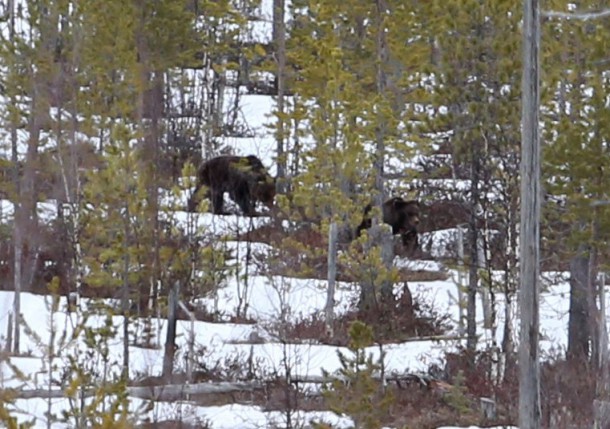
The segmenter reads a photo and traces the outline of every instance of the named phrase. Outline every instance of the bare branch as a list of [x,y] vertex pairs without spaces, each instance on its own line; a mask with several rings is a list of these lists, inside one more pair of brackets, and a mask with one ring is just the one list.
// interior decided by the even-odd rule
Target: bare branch
[[550,18],[567,19],[573,19],[586,21],[587,20],[602,18],[610,16],[610,9],[600,11],[592,12],[569,12],[547,11],[542,11],[541,14],[544,17]]

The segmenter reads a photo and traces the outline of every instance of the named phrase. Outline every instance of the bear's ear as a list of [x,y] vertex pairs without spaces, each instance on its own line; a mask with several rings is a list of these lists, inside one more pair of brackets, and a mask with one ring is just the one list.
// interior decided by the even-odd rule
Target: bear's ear
[[397,197],[398,198],[394,198],[393,202],[393,206],[397,209],[400,209],[409,204],[401,198]]

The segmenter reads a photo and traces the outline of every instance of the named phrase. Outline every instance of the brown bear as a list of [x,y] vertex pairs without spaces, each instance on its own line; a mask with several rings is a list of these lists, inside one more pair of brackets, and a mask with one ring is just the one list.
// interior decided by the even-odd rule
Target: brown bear
[[[393,235],[400,234],[404,247],[410,250],[416,249],[418,245],[417,226],[420,220],[420,207],[419,202],[412,200],[405,200],[400,197],[393,197],[384,202],[382,206],[382,214],[383,222],[391,226]],[[372,224],[369,214],[372,209],[372,204],[368,204],[364,211],[364,218],[360,225],[357,227],[356,236],[360,236],[362,230],[370,228]]]
[[206,197],[211,200],[213,214],[224,214],[223,207],[224,192],[228,192],[231,199],[239,205],[244,215],[255,216],[255,207],[258,200],[270,208],[273,206],[276,189],[275,179],[271,177],[259,158],[253,155],[239,156],[223,155],[211,159],[202,163],[198,169],[197,176],[197,185],[188,203],[188,211],[195,211],[199,201],[198,192],[203,185],[207,188]]

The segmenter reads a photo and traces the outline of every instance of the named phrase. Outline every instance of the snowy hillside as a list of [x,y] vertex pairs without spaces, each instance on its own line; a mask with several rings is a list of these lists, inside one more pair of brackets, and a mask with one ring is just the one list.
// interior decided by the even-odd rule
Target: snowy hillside
[[[3,93],[0,97],[6,127],[0,127],[0,165],[6,187],[0,190],[0,227],[6,235],[0,251],[0,424],[15,417],[21,428],[252,429],[257,428],[516,429],[518,393],[518,244],[519,226],[517,85],[513,45],[503,45],[516,15],[499,5],[471,12],[461,5],[450,6],[467,14],[463,24],[448,16],[455,28],[438,27],[437,4],[424,16],[427,3],[395,4],[393,12],[415,22],[382,24],[394,15],[359,3],[364,15],[356,17],[329,1],[295,20],[295,34],[310,24],[318,25],[303,47],[288,53],[288,89],[267,69],[283,63],[273,37],[273,0],[263,0],[261,8],[235,1],[249,11],[237,14],[222,2],[196,2],[181,9],[213,7],[193,14],[193,25],[202,28],[190,58],[172,58],[178,8],[151,9],[150,16],[168,24],[168,32],[139,23],[124,52],[115,41],[124,35],[107,27],[132,4],[113,1],[107,17],[88,1],[83,14],[70,2],[57,7],[57,57],[50,61],[59,71],[46,77],[44,67],[22,82],[20,64],[0,65]],[[543,412],[550,429],[565,429],[589,414],[591,403],[603,396],[589,383],[596,370],[565,366],[571,297],[566,267],[568,216],[560,210],[558,225],[542,246],[550,271],[543,272],[539,314]],[[243,217],[237,204],[225,195],[226,216],[186,211],[194,188],[183,166],[221,154],[258,157],[272,176],[278,175],[278,136],[285,132],[286,177],[297,177],[274,209],[259,208],[260,216]],[[339,239],[335,290],[330,297],[326,219],[360,217],[372,181],[387,194],[420,201],[419,248],[411,253],[394,235],[393,291],[375,289],[387,279],[381,265],[366,264],[379,255],[352,237]],[[86,17],[113,43],[104,46],[116,69],[106,70],[98,51],[76,43]],[[28,2],[17,1],[24,53],[38,43],[30,26]],[[92,166],[78,160],[81,143],[102,160]],[[156,37],[171,34],[166,47],[146,46],[145,29]],[[470,58],[463,40],[452,53],[453,41],[463,32],[479,58]],[[475,316],[467,322],[467,292],[476,290]],[[13,313],[17,295],[23,319],[15,335]],[[56,99],[39,101],[35,96],[43,82]],[[66,301],[78,285],[82,294],[75,306]],[[356,210],[339,208],[343,196],[355,203]],[[376,308],[359,308],[367,291]],[[450,35],[442,53],[438,28]],[[8,353],[15,336],[20,338],[18,353]],[[278,113],[278,95],[286,89],[283,110]],[[446,73],[437,63],[444,54],[450,67]],[[15,295],[12,284],[26,285],[27,292]],[[28,58],[27,71],[45,59]],[[299,92],[299,84],[310,79],[312,87]],[[465,328],[471,320],[477,325],[475,334]],[[23,110],[13,117],[12,100]],[[476,22],[482,35],[470,36]],[[308,70],[301,62],[322,63]],[[44,104],[43,113],[26,111]],[[138,2],[141,14],[150,4]],[[0,23],[6,39],[12,34]],[[590,346],[591,361],[598,350]]]
[[[177,371],[197,372],[204,368],[234,366],[230,381],[243,381],[252,376],[261,383],[279,377],[286,377],[287,367],[292,378],[322,376],[324,371],[334,374],[341,367],[337,351],[350,355],[348,349],[324,344],[314,340],[291,344],[280,341],[277,322],[282,316],[295,323],[322,314],[326,300],[326,281],[271,276],[257,271],[257,266],[246,267],[245,254],[249,243],[228,240],[226,244],[242,259],[229,261],[238,267],[238,271],[216,295],[200,299],[197,305],[228,320],[236,316],[236,309],[243,298],[243,283],[238,280],[246,268],[250,270],[247,296],[248,310],[244,317],[255,323],[215,323],[181,320],[178,325]],[[108,378],[118,376],[123,358],[121,329],[122,316],[88,318],[86,326],[93,328],[109,323],[116,331],[108,343],[107,357],[91,360],[82,336],[74,334],[73,327],[82,323],[80,313],[67,313],[64,299],[54,311],[51,297],[23,294],[22,306],[27,329],[23,329],[23,356],[10,358],[0,364],[0,386],[24,391],[39,389],[57,391],[70,366],[70,359],[75,359],[95,373]],[[383,346],[385,370],[393,375],[426,373],[432,365],[443,366],[445,353],[453,351],[462,343],[457,330],[459,311],[456,301],[458,272],[448,269],[448,281],[412,281],[409,286],[416,300],[427,303],[438,312],[448,316],[456,339],[411,341]],[[246,402],[206,407],[190,400],[148,402],[131,396],[129,406],[140,423],[177,419],[194,424],[207,421],[208,427],[234,429],[283,426],[286,418],[285,412],[264,409]],[[227,140],[227,144],[238,154],[254,153],[262,157],[267,165],[272,165],[272,139],[264,125],[272,105],[268,97],[244,96],[248,122],[257,134],[253,139]],[[544,295],[541,315],[544,338],[542,350],[550,351],[565,347],[568,300],[566,283],[550,286]],[[134,381],[161,376],[163,361],[163,343],[166,333],[166,320],[152,318],[152,341],[144,347],[133,344],[129,347],[131,376]],[[51,398],[17,399],[16,406],[20,422],[33,421],[36,428],[53,427],[73,427],[70,421],[59,423],[61,414],[75,406],[74,400]],[[191,214],[176,212],[177,224],[186,224],[188,216],[193,216],[200,225],[219,236],[246,228],[251,220],[238,216],[214,216],[210,214]],[[350,418],[323,411],[294,411],[293,422],[325,421],[335,427],[350,427]],[[351,309],[359,297],[355,285],[340,282],[335,297],[335,311],[340,315]],[[484,334],[482,345],[501,342],[501,333],[481,329]],[[397,258],[396,265],[420,265],[429,269],[440,268],[429,261],[412,261]],[[256,252],[263,255],[270,250],[268,245],[251,243]],[[12,302],[12,292],[0,292],[5,308]],[[496,310],[502,327],[502,297],[498,296]],[[374,346],[366,350],[375,359],[379,358],[380,347]],[[255,227],[267,224],[269,218],[255,218]],[[144,323],[131,326],[142,334]],[[52,345],[54,351],[52,363],[48,360]],[[4,315],[0,322],[6,327],[7,320]],[[189,356],[189,350],[194,350],[197,356]],[[312,385],[307,390],[318,389]]]

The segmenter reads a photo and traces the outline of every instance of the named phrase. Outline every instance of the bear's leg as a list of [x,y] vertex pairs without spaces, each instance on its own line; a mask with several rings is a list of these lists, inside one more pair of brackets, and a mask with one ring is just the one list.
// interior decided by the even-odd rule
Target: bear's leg
[[195,197],[195,195],[193,195],[188,199],[187,204],[187,212],[195,212],[197,207],[198,203]]
[[224,214],[223,207],[223,192],[218,190],[211,190],[210,192],[211,194],[212,210],[214,214]]
[[363,230],[368,229],[371,227],[371,219],[364,219],[358,227],[357,226],[356,233],[356,237],[360,237],[361,234]]
[[195,212],[200,201],[199,193],[201,189],[201,185],[197,184],[187,203],[187,211],[191,212]]
[[249,216],[255,216],[254,209],[254,204],[252,200],[251,194],[248,186],[242,186],[235,190],[234,199],[241,209],[244,215]]
[[403,246],[407,251],[412,252],[418,249],[419,245],[418,234],[416,230],[412,230],[401,234],[402,242]]

